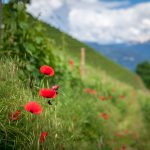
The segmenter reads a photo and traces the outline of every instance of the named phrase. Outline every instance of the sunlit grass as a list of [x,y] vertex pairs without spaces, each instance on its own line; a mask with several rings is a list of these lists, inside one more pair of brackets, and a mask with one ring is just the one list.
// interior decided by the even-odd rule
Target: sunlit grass
[[[82,80],[84,84],[70,87],[70,79],[66,76],[56,84],[60,84],[60,89],[57,98],[52,101],[52,106],[48,104],[46,99],[40,97],[37,89],[37,94],[32,95],[31,90],[28,86],[25,86],[18,76],[22,74],[15,64],[13,60],[9,59],[0,60],[1,71],[0,69],[0,133],[1,131],[0,140],[0,149],[29,149],[33,150],[48,149],[84,149],[88,150],[95,149],[113,149],[116,147],[121,148],[122,144],[125,144],[127,148],[132,148],[141,150],[141,146],[145,150],[149,148],[148,141],[149,136],[148,133],[150,120],[149,122],[149,95],[140,90],[138,91],[129,86],[115,80],[103,72],[97,71],[100,74],[95,74],[94,68],[89,67],[86,75]],[[24,105],[30,101],[36,101],[42,105],[43,111],[41,115],[37,116],[28,112],[24,109]],[[22,111],[20,119],[16,121],[12,121],[7,115],[17,110],[21,110]],[[39,143],[40,132],[48,132],[48,136],[43,144]],[[85,92],[85,88],[88,87],[97,91],[97,95],[91,95]],[[116,137],[113,133],[121,133],[127,129],[129,133],[120,137]],[[109,114],[109,118],[107,121],[99,114],[103,112]],[[97,97],[102,95],[106,97],[106,101],[102,101]],[[124,94],[125,98],[121,99],[120,95]],[[107,98],[111,95],[112,99]],[[113,92],[112,88],[116,89]]]

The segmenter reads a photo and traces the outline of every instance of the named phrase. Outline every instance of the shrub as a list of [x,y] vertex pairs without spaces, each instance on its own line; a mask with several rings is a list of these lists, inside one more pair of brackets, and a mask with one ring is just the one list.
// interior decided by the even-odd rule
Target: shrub
[[144,62],[140,64],[138,64],[136,71],[136,72],[142,79],[146,86],[146,87],[150,89],[150,62],[146,62],[148,61]]

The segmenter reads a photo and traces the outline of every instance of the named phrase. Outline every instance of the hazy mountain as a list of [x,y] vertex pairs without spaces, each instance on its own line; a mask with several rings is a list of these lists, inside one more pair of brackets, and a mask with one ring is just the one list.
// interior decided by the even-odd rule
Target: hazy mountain
[[150,42],[145,43],[141,44],[137,43],[139,44],[119,44],[101,45],[97,43],[87,42],[86,42],[88,45],[94,48],[105,56],[111,59],[125,67],[133,71],[134,71],[138,63],[142,62],[146,60],[150,60]]

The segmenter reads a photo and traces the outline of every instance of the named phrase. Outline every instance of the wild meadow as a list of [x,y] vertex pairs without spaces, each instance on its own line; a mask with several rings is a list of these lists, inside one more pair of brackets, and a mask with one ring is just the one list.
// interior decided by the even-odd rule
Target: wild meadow
[[[133,73],[131,73],[101,56],[91,49],[87,50],[86,54],[86,62],[83,71],[80,65],[80,52],[70,48],[73,42],[68,42],[69,37],[56,29],[52,31],[46,32],[48,28],[53,29],[28,14],[24,3],[20,2],[13,2],[3,6],[3,15],[5,15],[3,22],[4,26],[2,30],[3,35],[0,50],[0,149],[5,150],[81,150],[150,150],[150,134],[149,130],[150,126],[150,96],[149,92],[144,86],[139,77]],[[70,37],[69,39],[75,43],[75,49],[85,45]],[[59,33],[60,38],[59,40],[55,37],[48,37],[48,33],[51,34]],[[35,24],[37,28],[30,28]],[[103,58],[101,63],[98,59]]]

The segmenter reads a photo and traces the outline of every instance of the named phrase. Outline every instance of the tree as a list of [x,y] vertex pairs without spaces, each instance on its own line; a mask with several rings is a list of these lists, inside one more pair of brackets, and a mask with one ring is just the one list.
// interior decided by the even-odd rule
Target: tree
[[146,61],[144,62],[143,62],[139,64],[138,65],[136,69],[136,73],[141,77],[146,86],[146,87],[150,89],[150,62]]

